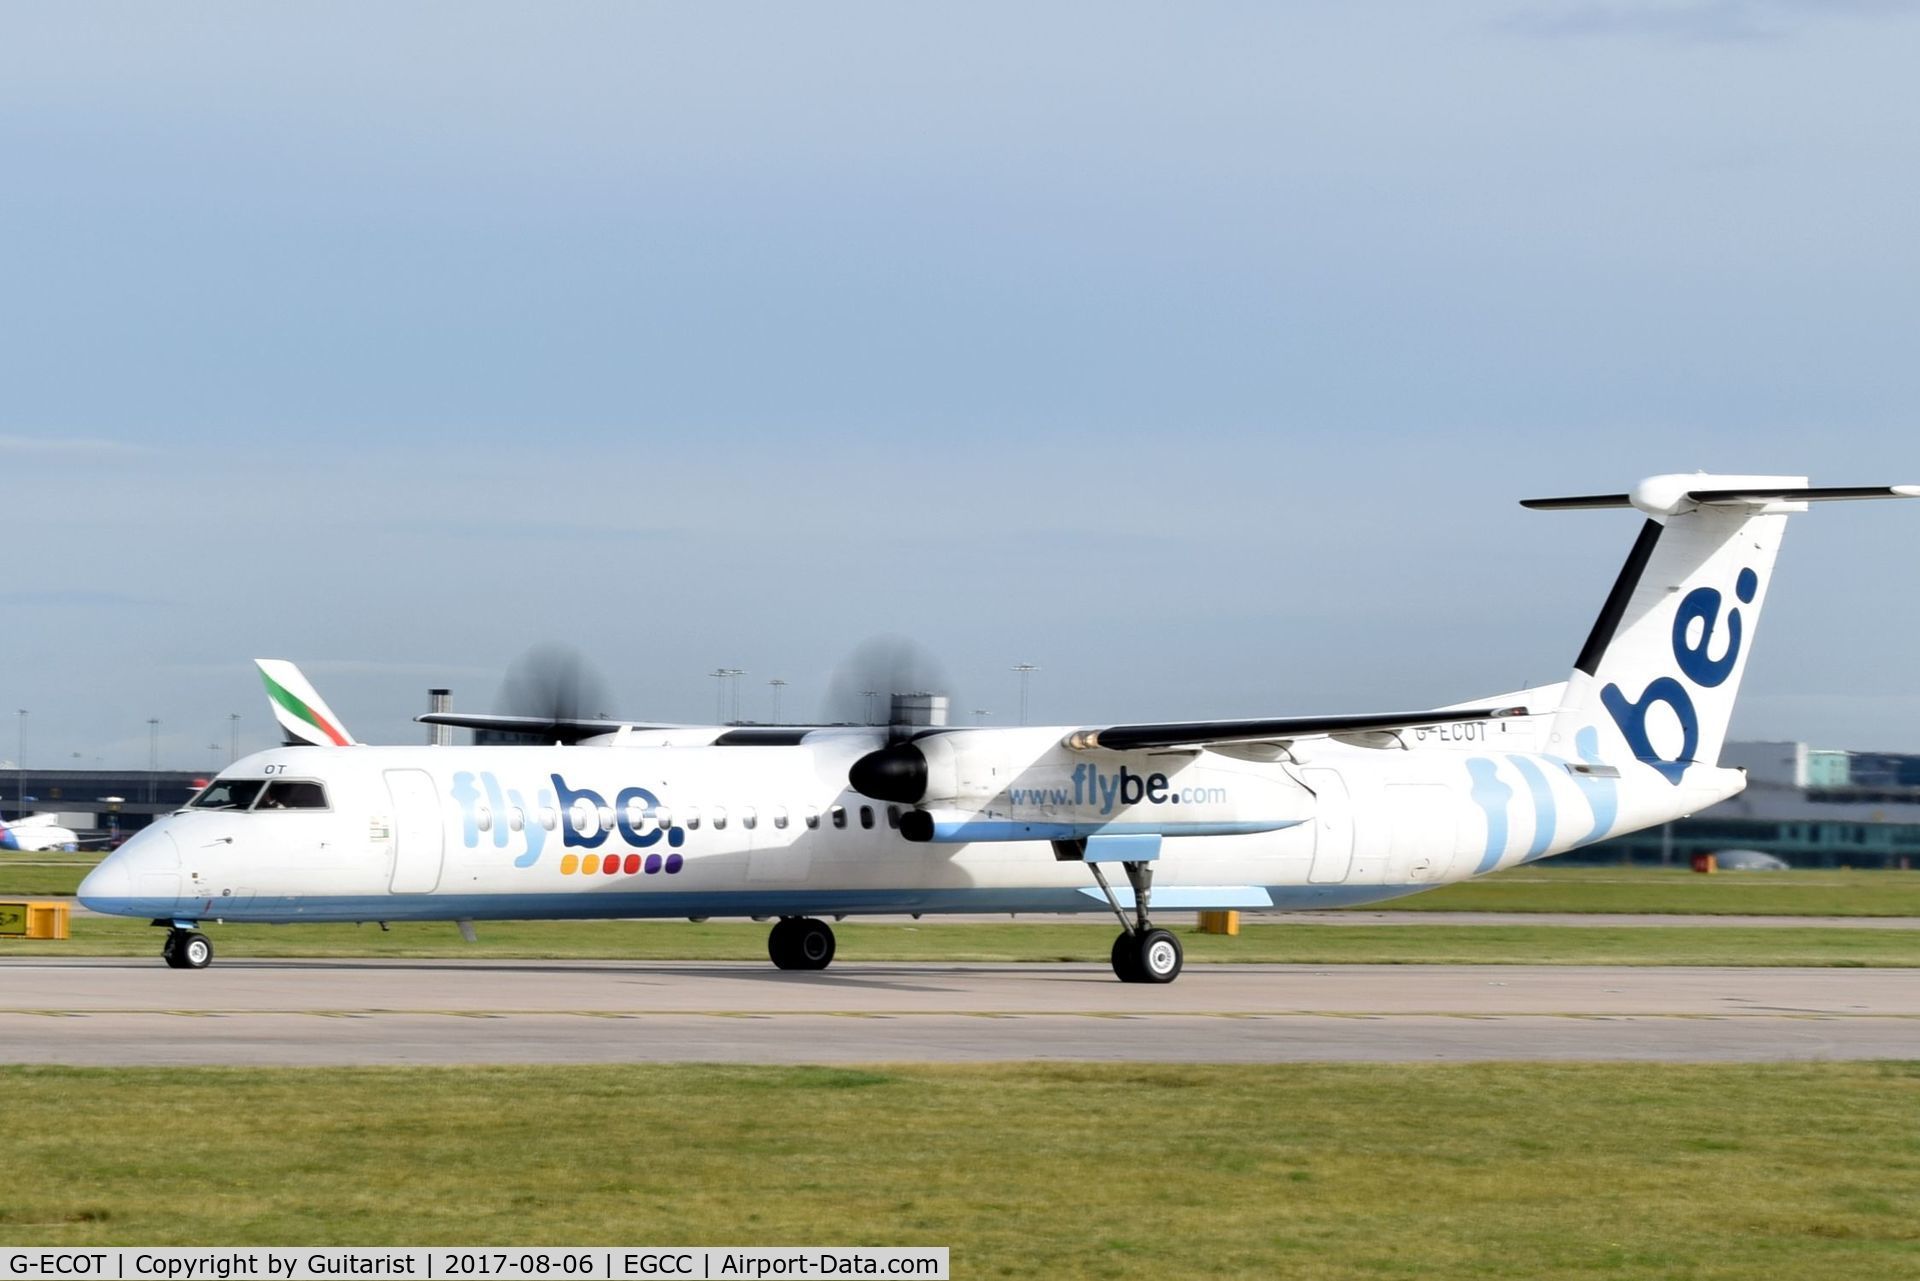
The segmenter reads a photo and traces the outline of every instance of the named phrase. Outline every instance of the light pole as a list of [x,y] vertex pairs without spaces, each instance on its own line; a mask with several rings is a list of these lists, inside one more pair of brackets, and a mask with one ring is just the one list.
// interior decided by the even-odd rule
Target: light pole
[[737,678],[747,673],[742,668],[722,667],[708,674],[718,680],[716,698],[716,722],[729,723],[727,709],[731,705],[731,721],[737,721],[739,714],[739,698]]
[[1029,663],[1022,663],[1012,667],[1011,670],[1019,674],[1020,680],[1019,725],[1023,726],[1027,724],[1029,685],[1031,674],[1041,669],[1036,665]]
[[990,709],[977,708],[971,713],[975,716],[976,724],[984,724],[986,720],[991,714]]
[[228,718],[230,723],[230,763],[237,760],[238,750],[238,725],[241,718],[239,713],[231,713]]
[[771,723],[775,725],[780,724],[780,702],[783,688],[789,683],[785,680],[777,677],[769,680],[769,684],[772,689],[772,716]]
[[26,730],[26,719],[29,714],[28,709],[17,709],[18,721],[18,744],[16,764],[17,778],[17,808],[21,812],[15,817],[25,817],[24,800],[24,780],[25,772],[24,749]]
[[149,773],[147,792],[147,803],[152,804],[156,800],[159,727],[161,723],[159,718],[148,718],[150,733]]
[[211,772],[217,773],[219,769],[218,762],[218,754],[220,750],[220,745],[216,742],[208,744],[208,749],[210,753],[210,762]]
[[870,689],[862,691],[862,696],[867,700],[866,707],[865,723],[869,725],[875,724],[875,701],[879,696],[879,691]]

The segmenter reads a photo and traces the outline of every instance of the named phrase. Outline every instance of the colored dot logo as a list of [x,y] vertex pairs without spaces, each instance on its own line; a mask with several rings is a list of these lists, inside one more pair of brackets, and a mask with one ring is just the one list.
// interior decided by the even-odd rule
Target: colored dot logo
[[562,875],[635,875],[678,874],[684,866],[684,857],[676,852],[663,856],[654,852],[643,857],[637,853],[600,855],[590,853],[582,856],[569,853],[560,858],[559,869]]

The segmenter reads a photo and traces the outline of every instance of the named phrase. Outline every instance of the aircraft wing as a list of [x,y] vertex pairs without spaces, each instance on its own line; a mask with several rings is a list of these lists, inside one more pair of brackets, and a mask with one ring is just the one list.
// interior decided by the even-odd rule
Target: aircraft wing
[[1286,741],[1302,738],[1389,731],[1433,724],[1488,720],[1527,714],[1524,706],[1430,709],[1416,712],[1114,725],[1076,730],[1063,741],[1072,750],[1131,750],[1151,748],[1205,747],[1216,744]]
[[437,712],[420,715],[414,718],[419,723],[534,736],[545,742],[557,742],[571,745],[584,739],[615,733],[624,727],[639,730],[678,728],[664,723],[638,722],[592,718],[579,719],[476,713]]

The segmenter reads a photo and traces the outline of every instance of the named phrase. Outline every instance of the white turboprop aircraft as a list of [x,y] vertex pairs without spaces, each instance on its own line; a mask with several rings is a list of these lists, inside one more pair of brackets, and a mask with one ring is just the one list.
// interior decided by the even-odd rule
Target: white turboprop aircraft
[[1122,924],[1110,961],[1123,981],[1168,983],[1183,964],[1178,938],[1153,926],[1149,909],[1331,908],[1374,902],[1513,866],[1692,813],[1741,791],[1745,775],[1716,764],[1786,521],[1812,500],[1920,496],[1920,486],[1814,489],[1801,477],[1702,475],[1654,476],[1628,493],[1527,502],[1536,509],[1635,507],[1647,519],[1565,683],[1412,713],[1043,728],[951,728],[935,723],[941,699],[896,697],[890,727],[739,728],[448,714],[421,717],[434,723],[535,732],[554,746],[378,747],[357,745],[291,663],[259,663],[279,721],[298,745],[249,756],[226,769],[187,806],[141,831],[88,875],[78,894],[88,908],[168,926],[164,957],[176,968],[203,968],[213,955],[199,922],[453,920],[469,938],[476,919],[773,916],[769,956],[782,969],[821,970],[835,955],[829,917],[866,913],[1113,911]]

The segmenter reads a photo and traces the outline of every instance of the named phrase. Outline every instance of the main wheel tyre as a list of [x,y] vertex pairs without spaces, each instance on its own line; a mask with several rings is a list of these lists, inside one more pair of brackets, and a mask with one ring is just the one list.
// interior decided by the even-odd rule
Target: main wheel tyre
[[826,969],[835,955],[836,943],[834,932],[826,922],[810,918],[802,918],[795,922],[793,949],[797,963],[790,968],[816,971]]
[[185,962],[181,959],[179,946],[183,931],[169,930],[163,943],[162,956],[165,963],[171,968],[185,968]]
[[1171,983],[1178,975],[1183,965],[1183,950],[1176,936],[1163,929],[1151,929],[1138,939],[1134,953],[1138,976],[1136,981],[1159,984]]
[[196,969],[205,969],[213,958],[213,948],[209,939],[204,935],[197,932],[191,932],[184,935],[179,941],[175,950],[181,968]]
[[1142,982],[1138,969],[1138,958],[1135,943],[1136,937],[1131,931],[1117,936],[1110,952],[1110,963],[1115,974],[1122,982]]
[[768,936],[768,952],[770,960],[779,968],[785,970],[800,968],[794,936],[798,918],[781,918],[773,924]]

